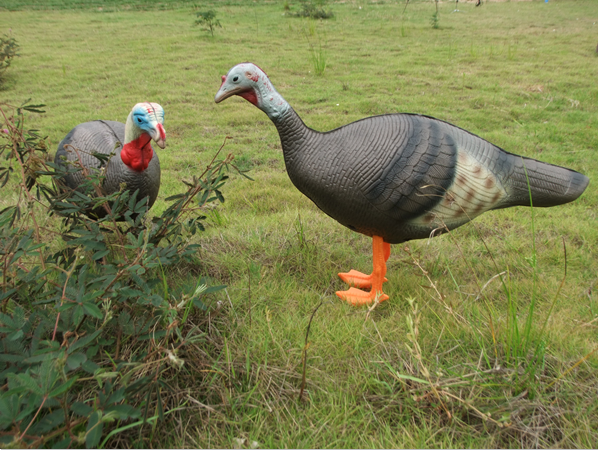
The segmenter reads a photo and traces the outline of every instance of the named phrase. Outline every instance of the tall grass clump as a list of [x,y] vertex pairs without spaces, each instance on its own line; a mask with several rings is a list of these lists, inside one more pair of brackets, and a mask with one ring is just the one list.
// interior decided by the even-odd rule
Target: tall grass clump
[[[497,273],[487,280],[481,279],[458,240],[452,239],[458,253],[476,280],[477,292],[472,306],[479,302],[481,306],[469,308],[469,312],[461,311],[446,300],[448,296],[414,253],[407,247],[403,250],[421,272],[431,300],[438,308],[431,307],[429,303],[407,296],[410,311],[406,316],[408,357],[395,365],[387,360],[383,364],[393,380],[388,387],[391,399],[395,397],[415,418],[420,415],[422,408],[435,410],[439,420],[457,420],[475,428],[475,418],[483,423],[485,429],[496,434],[496,446],[506,445],[513,436],[525,447],[538,447],[559,438],[564,412],[559,405],[558,383],[569,373],[589,359],[598,347],[568,366],[559,366],[547,350],[552,341],[546,331],[567,276],[567,262],[566,249],[563,242],[563,274],[558,289],[552,293],[544,293],[550,300],[550,307],[541,314],[537,310],[540,294],[537,289],[538,258],[535,243],[531,245],[530,254],[524,256],[531,270],[531,291],[528,297],[522,293],[510,274],[509,267],[500,268],[481,234],[477,234],[492,260]],[[442,340],[457,344],[443,352],[426,350],[421,328],[426,328],[422,320],[425,309],[431,310],[443,330],[436,340],[436,348]],[[496,309],[488,287],[497,284],[507,305],[506,316]],[[456,290],[462,289],[450,269],[455,261],[448,261],[446,267]],[[454,364],[462,350],[469,355],[461,364]],[[535,241],[533,207],[531,211],[531,233]],[[463,333],[469,336],[470,344],[463,345]],[[471,360],[473,353],[478,355],[477,361]]]
[[[319,76],[324,74],[327,64],[327,56],[325,48],[322,42],[322,37],[319,32],[318,32],[314,21],[310,20],[306,30],[304,30],[304,35],[308,44],[309,57],[315,74]],[[311,39],[314,39],[318,42],[315,42]]]
[[[3,190],[17,192],[0,212],[0,262],[2,269],[0,300],[0,386],[0,441],[3,447],[96,447],[105,445],[118,434],[149,427],[181,407],[173,374],[185,372],[185,355],[210,341],[202,325],[208,305],[205,297],[225,286],[210,286],[208,280],[198,277],[195,283],[178,287],[167,281],[169,267],[200,263],[197,258],[198,245],[190,243],[189,238],[204,229],[202,210],[206,204],[225,201],[220,190],[227,179],[226,171],[232,166],[232,155],[218,161],[215,157],[202,174],[185,183],[186,190],[166,200],[171,204],[161,215],[149,219],[144,199],[137,199],[137,192],[124,191],[103,197],[101,190],[103,174],[85,171],[86,181],[77,192],[70,191],[61,183],[65,173],[82,170],[77,164],[64,170],[50,161],[46,140],[38,131],[27,129],[25,123],[28,114],[43,113],[43,105],[26,104],[16,106],[0,104],[1,129],[0,154],[5,162],[0,171]],[[91,219],[85,214],[98,205],[107,209],[108,215],[100,220]]]

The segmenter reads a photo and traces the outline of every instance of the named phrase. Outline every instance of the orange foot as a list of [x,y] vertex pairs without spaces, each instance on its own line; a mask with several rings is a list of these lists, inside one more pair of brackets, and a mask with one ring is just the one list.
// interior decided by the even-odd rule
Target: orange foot
[[[340,291],[336,292],[337,296],[343,300],[354,306],[370,304],[374,302],[377,296],[379,302],[386,301],[389,297],[382,292],[382,284],[388,280],[385,278],[386,270],[386,262],[390,255],[390,244],[384,242],[381,236],[373,236],[373,271],[371,275],[364,274],[355,270],[351,270],[346,273],[339,273],[339,277],[348,284],[355,287],[351,287],[345,291]],[[371,288],[370,292],[366,292],[356,288]]]
[[[351,286],[348,290],[344,291],[337,291],[336,294],[339,298],[345,301],[353,306],[357,306],[368,305],[372,303],[376,300],[376,294],[374,291],[368,292],[352,287]],[[378,301],[381,302],[389,299],[388,295],[385,294],[380,291],[377,293],[379,294]]]
[[[373,281],[373,274],[367,275],[353,269],[346,273],[338,273],[339,277],[347,284],[354,287],[359,288],[371,288]],[[385,276],[382,282],[387,282],[388,280]]]

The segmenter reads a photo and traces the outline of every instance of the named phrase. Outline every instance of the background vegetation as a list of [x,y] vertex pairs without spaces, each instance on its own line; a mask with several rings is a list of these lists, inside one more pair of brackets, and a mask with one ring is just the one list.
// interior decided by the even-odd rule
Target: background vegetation
[[[221,191],[227,201],[203,206],[206,231],[188,237],[188,244],[200,244],[192,260],[154,269],[153,277],[167,282],[151,291],[174,305],[181,295],[192,295],[203,276],[228,288],[208,295],[189,317],[203,336],[179,356],[186,364],[164,371],[169,388],[154,389],[150,403],[135,404],[137,408],[162,402],[164,419],[122,429],[139,420],[135,413],[104,425],[105,446],[127,447],[596,447],[598,441],[597,356],[598,308],[595,291],[598,269],[597,193],[598,102],[596,40],[597,12],[592,0],[473,3],[440,2],[437,29],[431,26],[434,2],[352,1],[325,5],[335,16],[322,22],[292,16],[304,6],[301,2],[128,2],[25,2],[6,0],[0,18],[0,35],[11,32],[21,48],[5,74],[0,93],[3,102],[45,104],[46,114],[25,114],[30,128],[40,130],[52,154],[58,142],[75,124],[99,118],[124,121],[132,105],[140,101],[158,101],[166,111],[167,148],[160,152],[163,182],[159,200],[150,213],[157,216],[168,210],[166,198],[181,191],[181,181],[203,173],[228,135],[224,149],[255,181],[233,174]],[[240,98],[215,105],[212,99],[228,69],[241,61],[254,61],[268,73],[273,83],[310,127],[324,131],[376,113],[413,112],[438,117],[479,135],[509,151],[576,169],[592,179],[587,192],[573,204],[547,209],[518,208],[490,213],[442,238],[393,246],[385,289],[391,300],[372,310],[350,308],[333,295],[342,286],[335,273],[353,268],[366,272],[371,265],[370,240],[340,227],[296,191],[286,175],[277,132],[264,114]],[[135,362],[138,340],[132,339],[127,351],[115,352],[115,345],[105,341],[96,363],[102,370]],[[77,401],[97,410],[107,389],[101,377],[91,375]],[[216,10],[222,25],[212,36],[193,25],[198,10]],[[0,210],[19,201],[16,184],[3,188]],[[110,390],[126,389],[147,374],[112,379]],[[28,305],[12,303],[7,313],[32,317]],[[58,218],[45,216],[39,226],[62,231]],[[72,432],[89,434],[89,423],[80,423]],[[110,309],[100,300],[103,317],[101,323]]]

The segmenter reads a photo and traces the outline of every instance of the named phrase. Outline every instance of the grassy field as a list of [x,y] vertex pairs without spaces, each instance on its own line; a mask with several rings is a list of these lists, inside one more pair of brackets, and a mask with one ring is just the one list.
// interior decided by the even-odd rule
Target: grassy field
[[[0,33],[12,33],[22,48],[0,89],[1,101],[18,105],[29,98],[46,106],[46,114],[28,116],[29,124],[47,134],[52,149],[76,124],[97,118],[124,121],[133,104],[142,101],[159,102],[166,111],[167,149],[160,151],[163,182],[155,213],[167,207],[164,198],[182,190],[181,180],[201,172],[228,136],[223,152],[232,153],[254,182],[233,174],[223,191],[227,202],[206,211],[208,229],[196,238],[202,244],[199,267],[178,267],[167,273],[170,285],[194,284],[203,275],[229,287],[213,296],[205,330],[209,340],[202,352],[182,356],[188,363],[171,377],[179,391],[167,399],[167,408],[185,405],[155,429],[149,426],[116,436],[107,445],[122,447],[308,447],[319,448],[480,447],[598,447],[598,301],[595,288],[598,277],[598,107],[597,10],[595,0],[571,0],[488,2],[476,8],[472,2],[440,2],[439,29],[432,28],[433,2],[351,1],[327,4],[336,17],[322,22],[290,17],[284,5],[299,9],[297,2],[203,2],[203,9],[215,8],[222,25],[213,36],[193,25],[197,8],[186,2],[100,6],[93,2],[48,2],[46,11],[37,3],[9,1],[0,15]],[[511,152],[576,169],[592,179],[586,193],[574,203],[549,209],[516,208],[488,213],[443,237],[393,246],[385,287],[390,299],[373,310],[349,307],[333,294],[344,287],[336,274],[352,268],[366,272],[371,266],[371,239],[348,231],[321,212],[294,188],[286,174],[277,130],[262,112],[238,97],[216,105],[213,100],[223,74],[243,60],[258,64],[309,127],[324,131],[377,113],[409,112],[430,115],[464,128]],[[305,392],[300,400],[305,357]]]

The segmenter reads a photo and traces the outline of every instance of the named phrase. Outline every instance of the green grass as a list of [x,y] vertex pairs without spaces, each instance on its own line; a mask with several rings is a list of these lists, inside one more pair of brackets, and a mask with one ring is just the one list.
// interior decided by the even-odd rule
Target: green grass
[[[46,115],[31,115],[29,124],[45,133],[52,148],[78,123],[98,118],[124,121],[133,104],[142,101],[158,101],[166,111],[167,149],[160,151],[163,185],[155,211],[165,209],[164,198],[182,190],[180,180],[202,171],[227,136],[226,148],[255,181],[236,176],[224,187],[225,204],[207,213],[209,229],[197,238],[202,243],[201,267],[181,267],[166,274],[171,285],[195,284],[198,272],[228,286],[226,293],[214,294],[206,328],[211,345],[186,356],[187,365],[172,377],[179,390],[166,400],[168,408],[184,405],[184,409],[168,415],[158,434],[149,426],[118,435],[108,446],[249,447],[254,440],[262,447],[596,447],[598,441],[597,350],[598,198],[595,187],[598,176],[598,102],[596,40],[598,16],[594,0],[522,2],[460,3],[456,14],[452,2],[439,4],[439,29],[430,27],[434,4],[425,2],[350,2],[329,4],[336,18],[311,24],[284,15],[283,3],[213,2],[223,27],[210,37],[194,26],[195,8],[193,2],[131,2],[126,6],[88,2],[47,2],[45,11],[36,3],[8,1],[0,17],[0,33],[11,31],[22,48],[0,90],[2,101],[17,104],[27,99],[46,104]],[[336,273],[353,268],[367,272],[371,266],[371,240],[342,228],[297,191],[286,176],[278,134],[264,114],[240,98],[213,104],[222,73],[243,60],[257,63],[309,126],[324,131],[376,113],[410,112],[431,115],[471,131],[509,151],[578,170],[591,178],[589,189],[577,202],[560,207],[533,210],[524,207],[492,212],[440,238],[393,246],[385,288],[391,299],[373,310],[350,308],[333,294],[343,287]],[[326,65],[321,74],[314,73],[313,49],[303,35],[310,25],[320,37]],[[319,303],[308,338],[305,394],[299,401],[307,324]]]

